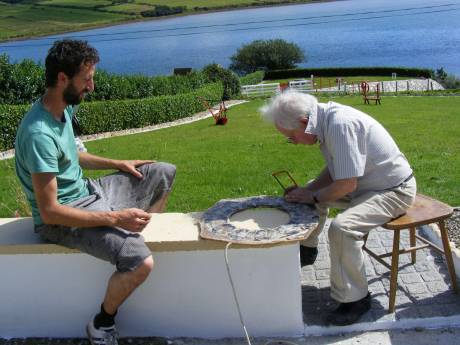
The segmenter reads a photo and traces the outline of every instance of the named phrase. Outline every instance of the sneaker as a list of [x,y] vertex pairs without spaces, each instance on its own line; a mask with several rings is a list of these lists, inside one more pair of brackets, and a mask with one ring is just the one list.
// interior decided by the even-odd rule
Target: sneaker
[[371,297],[369,292],[366,297],[357,301],[353,302],[345,303],[340,303],[337,309],[330,313],[326,318],[327,324],[332,325],[336,325],[340,326],[349,325],[354,323],[360,319],[366,312],[370,310],[371,306]]
[[315,247],[308,247],[300,245],[300,259],[301,267],[307,266],[308,265],[312,265],[316,260],[318,253],[318,249]]
[[118,345],[118,333],[114,325],[110,327],[95,328],[94,324],[94,320],[91,320],[86,328],[87,334],[91,345]]

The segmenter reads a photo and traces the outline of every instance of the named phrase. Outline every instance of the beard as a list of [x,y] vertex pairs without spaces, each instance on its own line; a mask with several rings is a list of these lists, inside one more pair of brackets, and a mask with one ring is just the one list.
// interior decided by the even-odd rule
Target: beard
[[71,82],[64,90],[63,94],[63,98],[67,105],[76,105],[80,104],[84,97],[87,91],[85,88],[83,91],[79,92]]

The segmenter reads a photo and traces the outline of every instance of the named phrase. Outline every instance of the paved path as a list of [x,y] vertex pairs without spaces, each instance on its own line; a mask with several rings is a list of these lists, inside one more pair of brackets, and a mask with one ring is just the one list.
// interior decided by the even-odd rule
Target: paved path
[[[460,296],[453,292],[447,267],[442,256],[430,249],[425,249],[417,252],[417,262],[413,266],[410,262],[410,254],[400,255],[400,268],[398,278],[398,287],[395,313],[388,315],[389,293],[389,270],[365,253],[365,261],[367,277],[369,282],[369,289],[372,295],[372,308],[358,323],[364,330],[371,323],[390,321],[389,326],[396,321],[402,324],[407,323],[418,326],[429,326],[431,318],[442,318],[448,326],[449,317],[458,317],[460,313]],[[330,265],[327,241],[323,233],[320,239],[318,259],[313,266],[307,266],[302,269],[302,291],[304,318],[307,333],[310,326],[325,326],[322,319],[327,312],[336,306],[329,296],[330,290],[329,275]],[[367,247],[380,254],[391,251],[393,232],[379,228],[371,232],[367,243]],[[402,231],[401,236],[402,246],[409,247],[409,231]],[[382,323],[383,330],[387,327]]]

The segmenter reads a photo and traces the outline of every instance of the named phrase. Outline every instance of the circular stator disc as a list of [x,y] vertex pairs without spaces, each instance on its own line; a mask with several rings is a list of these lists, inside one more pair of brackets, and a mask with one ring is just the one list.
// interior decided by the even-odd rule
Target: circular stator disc
[[203,213],[200,222],[200,234],[203,238],[242,244],[268,244],[289,241],[298,241],[306,239],[318,224],[318,215],[313,207],[303,204],[286,202],[283,198],[266,196],[251,197],[236,199],[226,199],[220,201]]

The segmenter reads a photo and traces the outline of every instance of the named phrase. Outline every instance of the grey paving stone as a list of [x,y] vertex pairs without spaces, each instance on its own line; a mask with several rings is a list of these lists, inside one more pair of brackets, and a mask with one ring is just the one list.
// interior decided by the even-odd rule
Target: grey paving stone
[[[388,315],[389,297],[390,273],[387,268],[365,254],[365,261],[366,273],[372,298],[372,309],[358,322],[367,322],[389,320],[400,320],[438,316],[456,315],[460,313],[460,296],[453,293],[448,272],[444,262],[440,256],[430,250],[426,249],[417,252],[417,263],[411,264],[411,255],[401,255],[399,262],[398,287],[396,298],[396,312]],[[331,299],[330,294],[329,268],[330,263],[327,239],[324,233],[320,236],[325,241],[320,243],[317,261],[313,266],[307,266],[302,269],[302,282],[306,282],[307,286],[302,288],[303,298],[304,318],[309,324],[322,325],[321,318],[336,307],[337,303]],[[380,255],[392,249],[392,239],[393,232],[385,230],[377,230],[370,233],[367,246]],[[408,235],[402,238],[402,243],[408,243]],[[390,262],[390,257],[385,261]]]
[[446,312],[445,311],[445,307],[442,305],[423,305],[417,307],[419,314],[420,317],[423,318],[434,317],[438,317],[445,316]]
[[432,266],[431,266],[426,262],[418,262],[414,264],[414,267],[417,272],[426,272],[432,270]]
[[319,289],[328,288],[330,287],[330,280],[328,279],[323,280],[317,281],[317,286]]
[[458,315],[460,311],[460,309],[458,305],[445,305],[444,308],[444,316],[449,316]]
[[430,305],[436,303],[436,302],[431,293],[427,292],[428,293],[418,294],[412,294],[410,297],[414,304],[421,305]]
[[382,241],[381,241],[383,246],[386,248],[390,248],[390,250],[393,246],[393,240],[382,239]]
[[380,241],[379,241],[375,239],[371,239],[373,240],[368,240],[366,243],[366,247],[372,249],[381,247],[381,245]]
[[325,280],[325,279],[329,280],[330,278],[330,270],[328,269],[323,269],[321,270],[317,270],[315,273],[317,281],[318,280]]
[[312,271],[308,271],[306,272],[302,271],[301,278],[302,284],[308,283],[309,282],[313,282],[315,279],[316,278],[314,272]]
[[369,291],[372,294],[370,295],[374,295],[378,293],[385,293],[385,289],[382,283],[383,282],[378,281],[376,282],[368,285]]
[[418,309],[411,306],[407,306],[407,307],[396,309],[395,314],[396,320],[412,319],[418,318],[420,315]]
[[407,264],[399,267],[399,273],[412,273],[416,272],[415,267],[414,268],[413,264]]
[[421,275],[422,279],[426,282],[432,282],[442,280],[442,278],[439,274],[439,273],[431,271],[426,271],[428,272],[422,272]]
[[415,273],[411,273],[407,274],[399,274],[399,277],[404,284],[418,283],[422,283],[423,281],[423,280],[419,274]]
[[448,287],[443,281],[430,281],[432,282],[427,282],[426,285],[429,291],[433,293],[442,292],[449,288]]
[[315,271],[316,270],[329,269],[330,265],[329,260],[319,260],[317,259],[313,266],[314,266]]
[[405,288],[407,289],[410,294],[422,294],[426,292],[427,292],[427,288],[425,284],[421,283],[415,283],[413,284],[405,284]]

